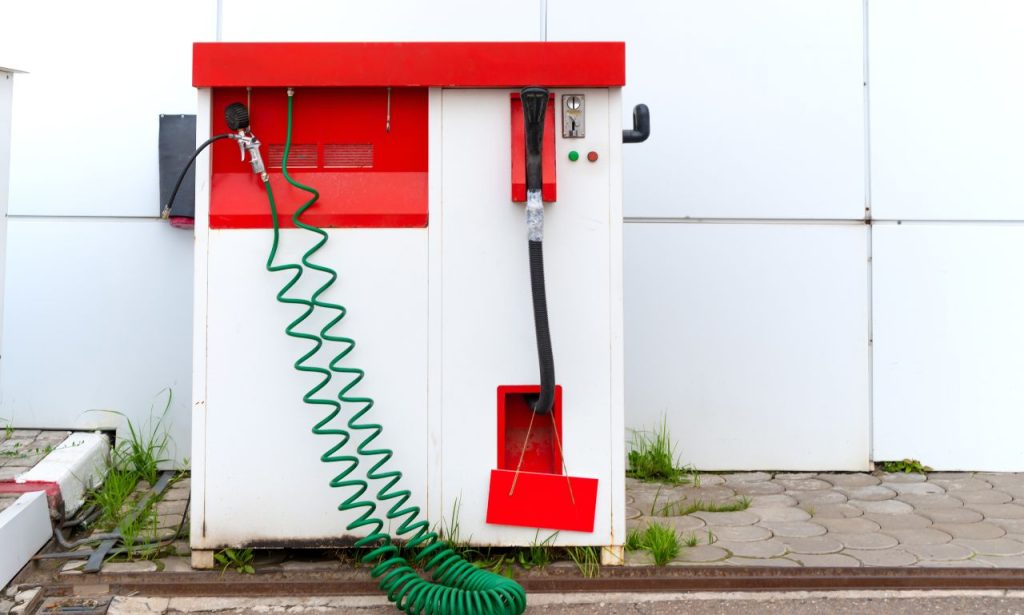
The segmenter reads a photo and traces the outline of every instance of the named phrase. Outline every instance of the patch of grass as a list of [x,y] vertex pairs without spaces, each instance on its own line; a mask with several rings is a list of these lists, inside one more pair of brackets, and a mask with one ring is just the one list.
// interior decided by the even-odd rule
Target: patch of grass
[[[639,531],[636,540],[641,548],[650,551],[657,566],[664,566],[679,554],[681,546],[679,537],[672,528],[656,523],[650,523],[643,530]],[[698,539],[694,533],[686,541],[688,546],[696,546]],[[693,544],[689,544],[691,537]]]
[[460,530],[460,522],[461,498],[457,498],[453,501],[451,518],[446,522],[443,518],[435,530],[440,540],[444,542],[451,548],[458,551],[463,551],[468,549],[472,536],[463,539]]
[[696,547],[699,543],[699,539],[695,533],[691,533],[683,539],[682,544],[687,547]]
[[693,481],[697,471],[689,466],[681,467],[679,463],[667,424],[667,417],[663,417],[661,426],[654,431],[634,430],[628,456],[629,467],[627,476],[646,481],[660,481],[675,484]]
[[637,551],[643,549],[643,532],[640,530],[635,528],[628,530],[625,545],[626,551]]
[[750,507],[752,500],[746,496],[742,496],[731,502],[723,503],[709,502],[701,500],[690,501],[684,499],[669,503],[655,512],[652,512],[652,516],[660,516],[664,517],[673,516],[683,516],[698,512],[732,512],[745,510]]
[[217,563],[222,566],[222,574],[229,569],[233,569],[241,574],[254,574],[255,570],[252,564],[254,558],[253,549],[249,548],[245,549],[234,549],[228,548],[215,553],[214,557]]
[[90,499],[92,503],[98,506],[101,512],[97,522],[100,527],[107,528],[113,528],[117,525],[130,501],[138,481],[138,475],[129,470],[108,466],[105,479],[100,487],[93,491]]
[[882,461],[876,462],[876,465],[885,472],[894,473],[910,473],[914,472],[922,474],[933,471],[932,468],[923,464],[919,460],[913,459],[905,459],[897,461]]
[[598,549],[594,547],[568,547],[565,552],[585,578],[596,578],[600,573],[600,569]]
[[527,570],[534,568],[543,568],[551,563],[552,543],[557,536],[558,532],[553,533],[543,540],[539,540],[539,530],[537,530],[534,540],[528,548],[518,550],[516,554],[516,561],[523,568]]

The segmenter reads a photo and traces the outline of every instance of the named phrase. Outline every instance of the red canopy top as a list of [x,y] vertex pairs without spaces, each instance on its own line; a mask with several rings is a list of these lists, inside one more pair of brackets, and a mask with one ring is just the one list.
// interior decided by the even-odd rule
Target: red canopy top
[[304,86],[395,87],[412,86],[425,87],[502,88],[532,85],[551,87],[616,87],[625,85],[625,45],[621,42],[464,42],[417,43],[195,43],[193,50],[193,86],[198,87],[269,87]]

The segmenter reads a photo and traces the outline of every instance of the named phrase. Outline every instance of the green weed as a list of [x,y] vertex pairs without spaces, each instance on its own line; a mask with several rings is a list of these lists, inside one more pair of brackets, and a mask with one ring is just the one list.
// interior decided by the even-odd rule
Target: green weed
[[625,545],[626,551],[635,551],[643,549],[643,532],[640,530],[635,528],[628,531]]
[[566,553],[576,566],[582,575],[586,578],[594,578],[598,576],[600,572],[600,568],[598,550],[593,547],[566,547]]
[[[642,548],[651,552],[657,566],[663,566],[673,559],[678,556],[681,547],[678,535],[672,528],[656,523],[650,523],[639,535],[638,540]],[[688,546],[696,546],[697,542],[696,536],[692,534],[693,544]]]
[[254,574],[255,570],[252,564],[254,558],[253,549],[249,548],[245,549],[238,549],[226,548],[214,554],[215,561],[222,566],[222,574],[230,568],[241,574]]
[[746,496],[742,496],[735,501],[724,503],[707,502],[699,499],[691,502],[686,499],[679,500],[675,502],[671,502],[655,512],[652,512],[652,516],[683,516],[691,514],[695,512],[732,512],[745,510],[750,507],[752,500]]
[[923,464],[919,460],[913,459],[905,459],[897,461],[884,461],[876,462],[877,466],[884,471],[890,473],[909,473],[914,472],[924,474],[933,470],[932,468]]
[[663,417],[661,425],[656,431],[634,430],[628,456],[629,468],[626,475],[645,481],[660,481],[676,484],[693,481],[697,471],[688,466],[681,468],[675,453],[675,445],[672,441],[667,424],[667,417]]
[[699,543],[699,539],[695,533],[691,533],[683,539],[683,544],[687,547],[696,547]]

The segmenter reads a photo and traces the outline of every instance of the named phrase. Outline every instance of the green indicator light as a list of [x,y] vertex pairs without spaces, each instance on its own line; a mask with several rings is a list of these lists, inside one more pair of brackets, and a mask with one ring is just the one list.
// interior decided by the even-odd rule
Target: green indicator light
[[577,151],[573,150],[569,152],[568,157],[570,161],[577,161],[579,158],[579,154]]

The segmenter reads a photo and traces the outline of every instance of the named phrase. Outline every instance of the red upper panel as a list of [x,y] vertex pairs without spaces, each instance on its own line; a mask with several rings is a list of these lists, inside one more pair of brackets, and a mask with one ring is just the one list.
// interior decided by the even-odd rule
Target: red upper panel
[[193,86],[198,87],[267,87],[284,86],[403,87],[518,88],[527,85],[551,87],[616,87],[625,85],[625,48],[622,42],[489,42],[485,43],[195,43],[193,54]]

